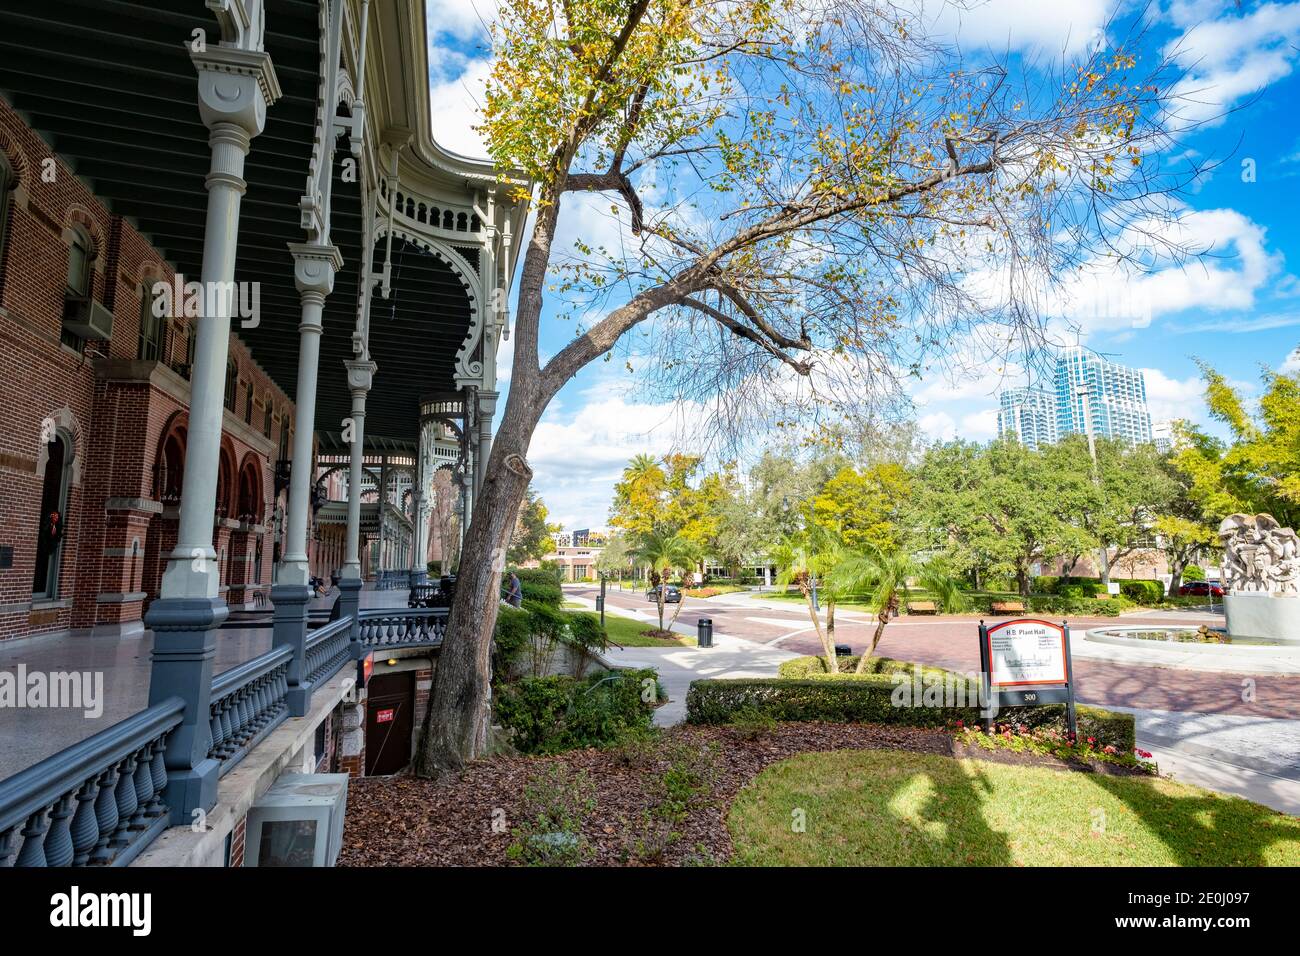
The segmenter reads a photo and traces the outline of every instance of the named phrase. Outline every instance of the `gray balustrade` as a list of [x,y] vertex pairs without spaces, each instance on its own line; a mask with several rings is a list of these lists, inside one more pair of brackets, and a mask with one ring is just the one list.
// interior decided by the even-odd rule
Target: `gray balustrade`
[[445,634],[448,614],[448,608],[414,608],[410,609],[367,609],[359,612],[359,635],[360,653],[367,653],[374,649],[440,645]]
[[304,671],[311,686],[327,681],[336,674],[351,656],[350,647],[352,639],[352,618],[343,617],[309,633],[306,642],[306,664]]
[[218,675],[213,682],[210,706],[210,718],[212,743],[207,755],[219,762],[221,775],[228,773],[242,757],[289,716],[287,700],[289,667],[293,654],[291,646],[281,645],[248,662]]
[[0,782],[0,867],[126,865],[169,824],[170,809],[161,798],[167,778],[164,757],[168,736],[181,724],[185,707],[184,700],[175,696],[159,703]]

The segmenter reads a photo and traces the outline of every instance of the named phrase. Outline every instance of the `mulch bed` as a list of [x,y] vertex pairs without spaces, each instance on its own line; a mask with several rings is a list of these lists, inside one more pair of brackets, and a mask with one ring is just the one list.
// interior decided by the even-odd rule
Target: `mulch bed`
[[[730,727],[676,727],[662,735],[665,746],[638,753],[619,748],[577,750],[553,757],[496,756],[472,763],[452,779],[431,782],[405,774],[387,778],[362,778],[351,781],[340,866],[507,866],[507,850],[515,840],[509,831],[522,816],[527,783],[549,765],[557,764],[574,773],[583,772],[594,787],[595,811],[586,816],[582,831],[590,849],[584,862],[596,865],[673,865],[726,863],[733,852],[725,818],[736,794],[767,766],[801,753],[853,749],[895,749],[1078,771],[1090,769],[1044,756],[964,746],[943,730],[858,724],[786,723],[752,740]],[[675,832],[672,842],[649,840],[648,813],[661,799],[660,782],[672,763],[666,753],[701,752],[715,745],[700,762],[709,769],[709,793],[693,802],[685,820],[665,828]],[[1098,763],[1091,770],[1123,773],[1122,768]],[[646,852],[647,841],[658,850]]]

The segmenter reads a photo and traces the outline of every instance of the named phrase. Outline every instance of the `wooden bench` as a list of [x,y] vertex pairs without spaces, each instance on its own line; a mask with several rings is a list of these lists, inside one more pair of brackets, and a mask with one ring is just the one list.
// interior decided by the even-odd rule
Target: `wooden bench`
[[991,603],[991,612],[994,614],[1004,614],[1025,611],[1025,606],[1023,601],[1015,600],[1010,601],[996,601]]
[[938,614],[937,604],[932,601],[917,601],[908,603],[907,609],[909,614]]

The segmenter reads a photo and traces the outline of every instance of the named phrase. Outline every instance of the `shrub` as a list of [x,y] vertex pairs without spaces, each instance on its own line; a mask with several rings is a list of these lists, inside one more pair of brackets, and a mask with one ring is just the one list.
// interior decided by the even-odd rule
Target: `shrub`
[[557,608],[545,603],[525,601],[523,607],[529,618],[529,668],[534,677],[542,677],[548,669],[553,656],[556,644],[568,637],[568,623],[567,616]]
[[531,617],[527,611],[504,606],[499,608],[493,636],[495,658],[494,673],[505,674],[511,663],[515,661],[529,643],[531,631]]
[[599,615],[587,612],[571,612],[566,614],[568,630],[568,643],[580,651],[577,675],[580,679],[585,671],[588,660],[588,654],[605,650],[608,645],[608,637],[600,622]]
[[1031,595],[1026,606],[1030,612],[1049,614],[1072,614],[1107,617],[1118,616],[1126,605],[1124,601],[1116,598],[1103,599],[1093,598],[1082,598],[1064,594],[1062,595]]
[[1033,593],[1051,594],[1055,592],[1060,580],[1059,576],[1047,575],[1040,575],[1033,578],[1031,589]]
[[511,568],[507,573],[506,578],[511,571],[519,578],[524,601],[548,605],[559,608],[563,601],[563,594],[560,584],[560,580],[556,572],[545,568],[531,569]]
[[612,744],[630,731],[649,729],[655,694],[646,695],[644,682],[657,680],[654,670],[622,670],[593,674],[584,681],[563,675],[524,678],[501,688],[496,698],[496,718],[511,733],[514,746],[522,752],[533,754],[556,753],[571,749]]
[[1162,582],[1146,579],[1118,581],[1121,594],[1141,605],[1156,605],[1164,598],[1164,586]]
[[[752,678],[701,680],[691,683],[687,698],[687,722],[698,724],[727,724],[737,712],[758,712],[778,721],[858,722],[925,727],[942,727],[957,719],[972,726],[982,720],[978,707],[895,705],[893,698],[895,679],[885,674],[796,679],[776,678]],[[1122,752],[1132,752],[1135,736],[1133,716],[1080,705],[1076,710],[1080,738],[1094,737],[1099,745],[1111,744]],[[1001,708],[996,719],[1033,727],[1054,726],[1063,731],[1065,722],[1065,705],[1047,705],[1039,707]],[[976,699],[977,681],[968,681],[967,700]]]
[[[796,679],[809,678],[834,678],[844,676],[853,676],[860,656],[837,657],[840,670],[836,675],[828,671],[825,658],[821,656],[808,656],[786,660],[780,664],[778,671],[779,677]],[[870,659],[865,673],[891,676],[897,673],[912,674],[919,670],[923,676],[930,675],[940,677],[950,673],[940,668],[879,656]]]
[[773,732],[776,728],[777,721],[769,715],[754,707],[741,707],[734,712],[728,722],[729,726],[741,739],[751,741],[759,739]]
[[1182,580],[1186,582],[1202,581],[1206,580],[1206,575],[1204,570],[1200,565],[1192,564],[1183,569]]

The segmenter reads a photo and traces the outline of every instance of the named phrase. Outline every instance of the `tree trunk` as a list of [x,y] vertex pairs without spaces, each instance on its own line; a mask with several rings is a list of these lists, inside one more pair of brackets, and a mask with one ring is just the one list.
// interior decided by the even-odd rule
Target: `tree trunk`
[[1177,592],[1181,585],[1182,576],[1188,561],[1182,558],[1174,558],[1170,563],[1170,569],[1171,577],[1167,592],[1167,596],[1176,596]]
[[819,618],[814,608],[810,590],[801,588],[804,592],[805,601],[814,629],[823,648],[823,652],[827,663],[827,668],[830,673],[838,673],[838,662],[835,656],[833,646],[828,643]]
[[856,670],[858,674],[865,673],[867,664],[874,654],[890,618],[889,604],[886,604],[885,608],[877,613],[877,623],[869,649],[860,657]]
[[1017,569],[1016,573],[1018,589],[1021,596],[1027,598],[1030,594],[1030,579],[1026,569],[1022,567]]
[[459,769],[464,763],[487,752],[491,722],[490,657],[505,552],[518,508],[525,496],[532,473],[524,458],[535,421],[534,415],[520,412],[519,403],[510,401],[495,439],[482,488],[477,498],[461,554],[456,592],[449,614],[445,638],[439,652],[415,770],[419,776],[431,777]]

